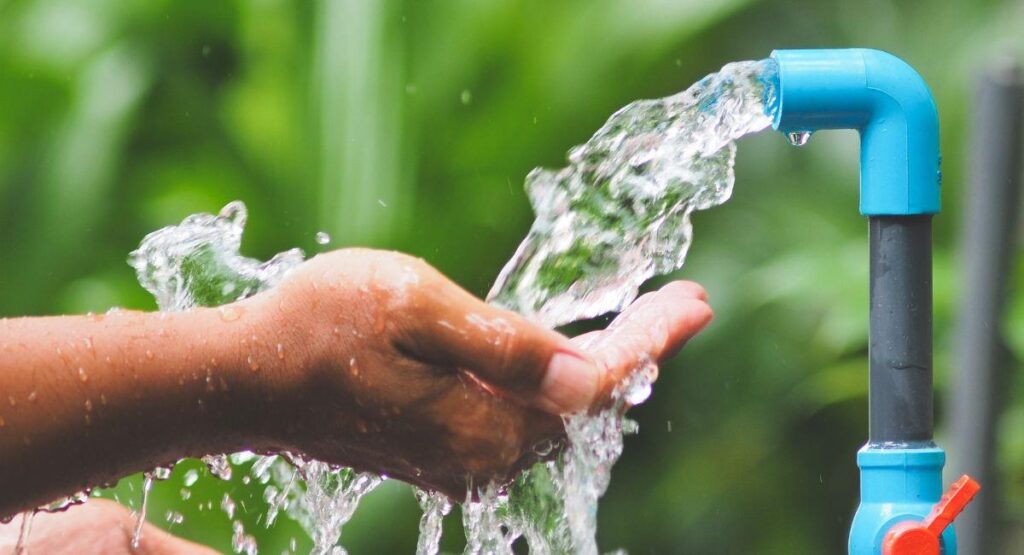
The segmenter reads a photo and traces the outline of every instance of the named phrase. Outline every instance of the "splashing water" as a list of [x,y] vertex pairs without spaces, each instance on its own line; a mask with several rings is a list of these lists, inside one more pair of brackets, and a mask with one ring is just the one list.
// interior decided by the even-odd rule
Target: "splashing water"
[[[775,65],[771,60],[731,63],[680,93],[663,99],[637,101],[619,110],[586,143],[569,151],[569,166],[557,171],[536,169],[528,176],[526,188],[537,217],[528,235],[501,272],[487,299],[496,304],[519,312],[551,327],[623,309],[635,298],[642,283],[653,276],[682,268],[692,238],[691,213],[721,204],[730,198],[734,181],[735,140],[771,126],[770,109],[775,107]],[[512,486],[505,525],[511,535],[524,534],[532,552],[598,554],[596,539],[597,502],[610,483],[611,469],[623,451],[623,434],[635,430],[635,424],[621,416],[628,407],[645,401],[657,376],[657,365],[645,360],[613,393],[613,404],[596,415],[576,414],[563,419],[569,443],[557,462],[536,465]]]
[[451,501],[443,494],[415,489],[415,496],[422,512],[419,528],[419,536],[416,551],[417,555],[433,555],[438,553],[442,531],[443,518],[451,512],[452,506]]
[[[618,111],[588,142],[569,151],[569,166],[557,171],[535,169],[527,178],[527,192],[538,217],[518,250],[502,271],[488,298],[492,303],[516,311],[550,327],[624,308],[633,300],[645,279],[681,268],[692,236],[690,214],[726,202],[732,191],[736,139],[771,125],[765,106],[774,106],[774,64],[769,61],[732,63],[679,94],[662,99],[637,101]],[[511,553],[515,540],[524,537],[532,553],[598,553],[595,537],[598,500],[608,487],[612,467],[622,453],[623,435],[635,430],[635,424],[622,416],[626,408],[646,400],[658,371],[655,364],[647,360],[614,391],[612,406],[596,415],[575,415],[564,418],[568,442],[555,460],[538,464],[508,485],[487,484],[470,493],[462,506],[468,553]],[[305,258],[299,248],[283,252],[264,263],[238,253],[247,214],[242,202],[232,202],[217,215],[196,214],[175,225],[149,234],[129,259],[143,286],[155,296],[161,311],[227,304],[275,286]],[[230,480],[232,465],[253,463],[249,475],[265,486],[264,499],[271,505],[265,523],[269,527],[282,509],[299,522],[314,540],[314,553],[345,553],[338,544],[343,526],[351,517],[363,496],[378,486],[383,478],[286,453],[266,456],[245,452],[230,456],[212,455],[204,458],[214,476]],[[416,491],[416,497],[423,511],[417,554],[438,553],[443,519],[451,510],[451,502],[441,494]],[[234,502],[226,495],[222,507],[233,521],[233,549],[237,552],[256,552],[255,541],[234,518]],[[154,475],[148,472],[146,483],[151,486]],[[552,445],[539,455],[554,453]]]
[[528,235],[499,276],[488,297],[493,303],[519,312],[551,326],[619,310],[631,302],[643,282],[654,275],[670,272],[682,267],[692,236],[690,213],[722,204],[730,197],[734,180],[735,139],[768,127],[771,123],[764,106],[774,106],[774,87],[768,84],[776,70],[772,60],[731,63],[680,93],[663,99],[637,101],[617,111],[587,142],[569,151],[569,166],[557,171],[537,169],[528,174],[526,188],[537,217]]
[[161,311],[177,311],[199,306],[218,306],[239,300],[276,285],[291,270],[300,264],[304,258],[302,251],[296,248],[278,254],[266,263],[239,255],[243,230],[247,219],[247,211],[243,203],[236,201],[225,206],[218,215],[196,214],[188,217],[177,226],[170,226],[147,235],[138,249],[130,253],[129,262],[135,269],[142,286],[155,296]]
[[[170,226],[147,235],[138,249],[130,254],[129,262],[136,270],[141,284],[154,295],[162,311],[183,310],[197,306],[218,306],[242,299],[273,287],[304,260],[302,250],[293,249],[280,253],[267,262],[243,257],[239,251],[248,212],[242,202],[231,202],[216,215],[196,214],[188,217],[177,226]],[[253,461],[250,473],[260,484],[268,484],[273,476],[284,490],[270,484],[264,492],[270,492],[270,507],[266,522],[269,527],[283,508],[302,524],[313,539],[315,553],[345,553],[337,544],[344,524],[350,519],[362,497],[381,483],[383,478],[288,454],[263,456],[245,452],[230,456],[213,454],[202,457],[212,475],[223,480],[231,480],[232,465]],[[236,553],[256,552],[255,539],[245,533],[240,521],[234,520],[232,544]],[[234,502],[226,496],[221,508],[234,519]],[[144,487],[143,505],[137,530],[145,516],[145,499],[150,487]],[[296,474],[301,475],[303,488],[294,488]],[[221,318],[231,319],[237,316],[225,310]],[[146,484],[151,486],[151,475],[147,474]]]

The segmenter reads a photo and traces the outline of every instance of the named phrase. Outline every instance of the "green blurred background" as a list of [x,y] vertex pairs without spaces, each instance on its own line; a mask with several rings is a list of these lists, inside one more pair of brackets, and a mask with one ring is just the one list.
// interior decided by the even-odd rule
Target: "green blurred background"
[[[930,83],[940,108],[944,160],[944,214],[936,220],[936,366],[938,416],[944,407],[958,279],[956,241],[965,164],[965,130],[975,69],[996,54],[1024,55],[1024,2],[970,1],[543,0],[381,1],[0,0],[0,316],[102,311],[112,306],[155,308],[124,260],[146,232],[239,198],[251,208],[245,253],[262,258],[294,245],[316,252],[315,232],[325,229],[335,238],[330,247],[370,244],[420,255],[475,293],[483,295],[533,219],[521,183],[533,166],[560,167],[570,146],[583,142],[615,109],[637,98],[671,95],[730,61],[765,57],[773,48],[859,46],[886,49],[908,60]],[[772,132],[741,141],[733,202],[695,217],[695,244],[683,276],[706,284],[718,316],[712,326],[665,369],[651,401],[633,411],[642,432],[630,439],[600,512],[600,544],[637,553],[822,553],[843,551],[858,481],[853,455],[866,437],[867,235],[857,208],[855,135],[823,133],[799,151]],[[241,516],[265,553],[280,553],[294,536],[304,551],[311,543],[295,523],[283,518],[269,530],[262,525],[261,487],[203,477],[188,501],[181,500],[182,478],[192,460],[154,489],[149,520],[178,534],[229,552],[231,523],[217,507],[225,491],[243,503]],[[343,542],[352,553],[413,552],[419,514],[409,488],[391,483],[370,496],[344,531]],[[999,442],[1005,522],[1013,529],[1024,516],[1024,385],[1015,378]],[[1024,356],[1023,301],[1012,308],[1011,344]],[[138,477],[124,480],[113,492],[123,503],[138,504]],[[456,515],[448,519],[444,549],[460,550],[461,528]],[[185,514],[181,525],[164,518],[170,509]]]

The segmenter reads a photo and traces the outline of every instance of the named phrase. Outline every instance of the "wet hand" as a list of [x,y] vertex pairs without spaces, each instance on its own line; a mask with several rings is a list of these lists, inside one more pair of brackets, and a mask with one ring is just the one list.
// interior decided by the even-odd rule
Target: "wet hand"
[[[607,329],[573,340],[480,301],[418,259],[383,251],[345,250],[319,255],[303,265],[278,288],[248,301],[260,315],[254,335],[278,335],[277,357],[260,355],[256,362],[269,359],[268,372],[258,372],[268,384],[267,391],[276,397],[277,424],[265,431],[262,443],[269,449],[288,449],[326,460],[395,477],[461,498],[469,481],[505,480],[535,460],[534,446],[564,434],[559,414],[588,409],[606,400],[613,386],[644,358],[659,360],[673,353],[711,319],[705,293],[697,284],[678,282],[640,298]],[[582,341],[591,347],[588,354],[581,350]]]

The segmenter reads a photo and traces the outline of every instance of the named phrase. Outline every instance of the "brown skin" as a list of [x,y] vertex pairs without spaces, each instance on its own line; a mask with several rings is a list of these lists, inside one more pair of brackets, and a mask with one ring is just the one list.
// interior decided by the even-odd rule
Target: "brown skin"
[[[217,551],[178,538],[148,523],[144,525],[138,547],[133,549],[130,544],[136,519],[128,510],[115,502],[103,499],[94,499],[83,505],[74,507],[63,513],[38,513],[33,519],[28,548],[31,554],[62,555],[80,555],[84,553],[94,553],[106,555],[168,555],[177,554],[200,555],[215,555]],[[14,553],[18,540],[23,516],[6,525],[0,525],[0,553]]]
[[[101,316],[70,316],[0,320],[0,516],[11,515],[90,485],[113,482],[127,474],[186,457],[248,449],[259,451],[287,450],[387,475],[461,498],[469,481],[505,480],[531,461],[534,445],[564,433],[558,415],[601,405],[617,382],[645,356],[658,361],[673,354],[712,318],[703,289],[693,283],[675,282],[642,297],[595,337],[571,339],[477,300],[421,260],[390,252],[349,249],[319,255],[303,264],[276,289],[225,307],[166,314],[122,312]],[[578,343],[585,339],[592,348],[584,355]]]

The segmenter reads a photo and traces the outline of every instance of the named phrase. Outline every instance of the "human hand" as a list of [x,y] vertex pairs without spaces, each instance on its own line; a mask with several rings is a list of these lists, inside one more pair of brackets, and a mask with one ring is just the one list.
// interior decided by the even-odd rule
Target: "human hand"
[[[106,499],[90,499],[86,504],[70,507],[67,511],[59,513],[38,513],[33,518],[27,545],[28,553],[43,553],[53,555],[75,555],[85,553],[100,553],[108,555],[214,555],[215,551],[173,536],[148,523],[144,523],[138,547],[133,548],[131,542],[136,519],[122,506]],[[0,553],[15,553],[23,517],[17,517],[10,524],[0,525]]]
[[[559,414],[587,409],[607,398],[614,385],[644,358],[659,360],[673,353],[712,318],[704,291],[696,284],[679,281],[640,298],[607,329],[572,340],[511,313],[488,305],[463,290],[420,260],[395,253],[352,249],[323,254],[306,262],[276,289],[243,302],[258,314],[252,332],[252,364],[269,370],[256,373],[266,381],[264,390],[275,398],[273,422],[258,441],[267,449],[287,449],[336,463],[384,474],[461,498],[470,482],[504,481],[535,460],[534,446],[564,433]],[[581,340],[593,347],[588,356],[579,349]]]

